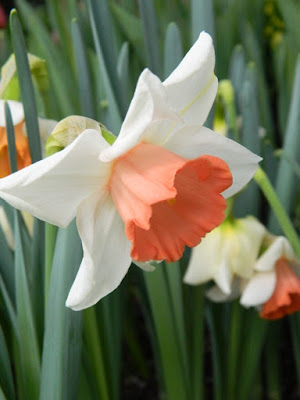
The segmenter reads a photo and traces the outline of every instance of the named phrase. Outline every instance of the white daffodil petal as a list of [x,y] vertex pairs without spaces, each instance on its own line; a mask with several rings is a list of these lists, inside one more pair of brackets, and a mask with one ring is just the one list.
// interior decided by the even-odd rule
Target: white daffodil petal
[[281,257],[285,257],[287,259],[294,259],[294,253],[292,248],[288,240],[282,236],[278,236],[257,261],[255,265],[255,270],[260,271],[269,271],[274,269],[276,263]]
[[0,99],[0,127],[5,127],[6,125],[5,112],[5,102],[7,102],[9,106],[11,112],[13,124],[16,125],[23,121],[24,119],[24,111],[22,103],[16,101],[10,100],[4,100]]
[[248,279],[252,276],[255,263],[257,258],[266,232],[266,229],[259,221],[252,217],[248,217],[242,219],[236,220],[235,229],[232,231],[236,234],[228,237],[227,245],[229,250],[227,252],[230,256],[230,261],[232,272],[241,277]]
[[[167,132],[176,120],[180,121],[180,118],[175,111],[170,108],[167,102],[167,98],[165,90],[159,78],[146,68],[140,76],[136,88],[133,98],[130,105],[119,135],[117,139],[112,146],[101,154],[101,161],[110,161],[126,152],[139,143],[142,139],[148,125],[157,120],[168,120],[166,130]],[[161,142],[160,135],[156,141]],[[159,134],[163,135],[164,131]]]
[[175,70],[171,74],[163,83],[167,91],[169,104],[180,114],[187,123],[192,124],[198,124],[203,125],[211,108],[217,92],[218,81],[214,73],[215,59],[215,55],[211,36],[205,32],[202,32],[198,39]]
[[223,259],[221,264],[220,264],[217,272],[214,277],[214,280],[216,283],[220,288],[222,292],[229,295],[231,292],[231,287],[233,276],[229,263],[224,259]]
[[221,237],[219,230],[213,230],[212,232],[208,233],[204,239],[202,239],[201,243],[192,249],[191,257],[189,261],[188,267],[184,277],[184,282],[191,285],[197,285],[208,281],[212,279],[217,272],[217,269],[222,259],[218,257],[220,256],[218,250],[220,245]]
[[215,285],[205,292],[207,298],[214,302],[222,302],[231,301],[237,298],[238,298],[239,294],[238,285],[234,285],[230,294],[226,294],[222,291],[221,291],[219,287]]
[[83,245],[84,257],[77,275],[69,294],[66,305],[75,310],[80,310],[93,305],[99,300],[114,290],[119,285],[126,274],[131,263],[130,250],[131,245],[125,234],[124,224],[119,215],[108,191],[104,191],[101,193],[95,193],[83,202],[78,209],[77,220],[78,229]]
[[179,129],[169,136],[167,140],[162,146],[177,154],[188,159],[192,159],[204,154],[215,156],[224,160],[228,165],[233,177],[233,185],[222,193],[224,197],[230,197],[236,193],[251,180],[256,171],[261,158],[237,143],[221,135],[220,135],[205,127],[193,126],[188,126]]
[[257,306],[263,304],[270,298],[275,288],[276,282],[276,275],[275,271],[271,271],[267,272],[261,272],[255,273],[245,286],[241,298],[240,302],[244,307]]
[[98,158],[101,151],[109,146],[98,131],[90,130],[86,130],[71,144],[63,150],[47,158],[29,166],[11,175],[0,180],[0,196],[10,204],[18,209],[23,210],[41,219],[61,227],[66,227],[75,216],[78,206],[83,200],[106,184],[109,178],[110,172],[110,164],[100,162]]
[[139,262],[134,260],[132,260],[133,263],[140,268],[145,271],[150,272],[154,271],[156,268],[156,262],[152,261],[143,262]]

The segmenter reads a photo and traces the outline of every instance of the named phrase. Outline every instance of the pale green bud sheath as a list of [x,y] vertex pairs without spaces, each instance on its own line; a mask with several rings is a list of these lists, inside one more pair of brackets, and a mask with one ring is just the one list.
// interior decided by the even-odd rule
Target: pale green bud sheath
[[[20,91],[18,79],[17,74],[16,61],[13,53],[6,62],[1,69],[0,96],[0,98],[4,99],[13,100],[20,100]],[[49,85],[48,73],[46,66],[46,61],[32,54],[28,54],[29,67],[32,77],[37,85],[40,91],[44,91],[48,89]]]
[[81,133],[87,129],[93,129],[99,132],[100,135],[106,140],[108,144],[112,145],[117,138],[103,125],[92,119],[86,117],[74,115],[66,118],[60,121],[55,127],[48,139],[46,143],[46,156],[49,156],[63,149],[73,142]]

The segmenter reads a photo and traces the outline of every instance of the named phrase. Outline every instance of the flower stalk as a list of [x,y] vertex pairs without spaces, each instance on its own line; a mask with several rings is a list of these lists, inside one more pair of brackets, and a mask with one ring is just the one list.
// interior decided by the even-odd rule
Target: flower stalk
[[255,180],[261,189],[273,210],[280,224],[285,235],[290,242],[299,260],[300,258],[300,241],[296,231],[292,223],[285,210],[280,202],[276,193],[269,179],[261,167],[259,167],[254,177]]

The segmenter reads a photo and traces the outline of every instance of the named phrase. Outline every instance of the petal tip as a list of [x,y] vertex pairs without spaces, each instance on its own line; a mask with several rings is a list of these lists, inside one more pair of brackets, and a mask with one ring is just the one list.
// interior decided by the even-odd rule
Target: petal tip
[[73,300],[71,295],[70,297],[70,293],[65,303],[65,306],[68,308],[72,309],[74,311],[79,311],[81,309],[77,302]]

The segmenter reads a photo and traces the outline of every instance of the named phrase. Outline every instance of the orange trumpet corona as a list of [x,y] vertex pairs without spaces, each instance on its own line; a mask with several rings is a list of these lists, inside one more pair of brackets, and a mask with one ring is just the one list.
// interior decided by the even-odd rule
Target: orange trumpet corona
[[204,155],[192,160],[188,160],[156,145],[141,143],[122,156],[115,160],[109,183],[109,189],[116,207],[125,224],[125,232],[132,245],[131,250],[131,258],[137,261],[156,260],[176,261],[181,257],[186,245],[190,247],[196,246],[204,236],[223,221],[226,202],[221,193],[232,184],[232,176],[228,166],[224,161],[217,157]]
[[276,275],[276,285],[273,293],[269,300],[264,305],[261,311],[260,316],[267,319],[273,320],[281,318],[286,315],[293,313],[300,310],[300,280],[289,264],[289,262],[284,258],[280,258],[275,265]]
[[[29,148],[28,139],[24,134],[24,126],[25,122],[23,121],[14,127],[15,131],[15,138],[17,158],[17,166],[18,170],[19,170],[31,164],[31,160]],[[9,160],[8,148],[6,128],[4,127],[0,127],[0,179],[10,174],[11,172]]]

